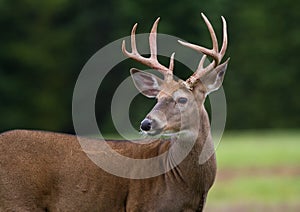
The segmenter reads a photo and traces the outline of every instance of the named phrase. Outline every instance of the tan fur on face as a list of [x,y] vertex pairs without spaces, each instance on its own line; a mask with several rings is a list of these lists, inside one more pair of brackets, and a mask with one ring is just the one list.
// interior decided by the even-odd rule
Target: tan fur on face
[[169,83],[164,83],[162,86],[162,88],[160,92],[157,96],[157,99],[164,98],[164,97],[168,97],[172,96],[174,92],[182,88],[185,88],[183,84],[180,82],[178,82],[173,80],[171,81],[167,82]]

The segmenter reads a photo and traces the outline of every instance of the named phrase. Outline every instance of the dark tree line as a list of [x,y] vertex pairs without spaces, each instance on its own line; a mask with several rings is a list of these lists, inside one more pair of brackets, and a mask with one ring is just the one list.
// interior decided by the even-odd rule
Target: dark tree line
[[[227,129],[268,128],[296,128],[300,126],[300,100],[298,92],[300,91],[300,60],[298,59],[300,46],[300,2],[289,0],[282,1],[276,0],[233,1],[225,0],[200,1],[192,0],[183,1],[123,0],[103,1],[89,0],[85,1],[71,0],[42,1],[36,0],[0,0],[0,115],[0,131],[16,128],[31,128],[72,132],[72,94],[76,79],[84,64],[98,49],[115,40],[128,35],[134,22],[140,23],[138,32],[148,32],[155,18],[161,16],[160,32],[176,36],[192,42],[209,46],[211,41],[200,17],[200,12],[204,12],[210,19],[221,37],[221,14],[227,18],[229,33],[229,47],[227,55],[231,57],[230,63],[224,84],[228,104]],[[96,105],[98,120],[106,132],[111,132],[110,103],[113,92],[119,82],[129,75],[129,68],[137,65],[133,62],[127,61],[118,66],[108,77],[109,82],[102,85],[107,92],[98,96]],[[135,106],[131,114],[134,123],[138,121],[153,104],[153,101],[138,97],[134,102]]]

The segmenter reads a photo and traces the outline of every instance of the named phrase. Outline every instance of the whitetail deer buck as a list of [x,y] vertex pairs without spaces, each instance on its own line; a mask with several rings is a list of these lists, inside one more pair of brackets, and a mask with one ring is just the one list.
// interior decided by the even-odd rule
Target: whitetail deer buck
[[[107,141],[110,146],[118,152],[128,157],[141,159],[154,157],[168,151],[166,159],[161,165],[166,168],[170,166],[174,168],[158,176],[145,179],[129,179],[116,176],[105,171],[93,163],[82,149],[76,136],[47,132],[20,130],[5,132],[0,135],[0,211],[161,211],[202,211],[208,191],[213,184],[216,172],[216,165],[214,152],[205,163],[199,165],[199,157],[206,141],[212,150],[213,144],[210,134],[210,125],[208,116],[203,104],[207,95],[221,86],[228,61],[220,65],[227,47],[227,32],[225,20],[222,16],[223,26],[223,43],[220,52],[214,30],[207,18],[202,14],[211,36],[214,47],[210,50],[193,44],[179,41],[181,44],[204,54],[197,69],[193,75],[185,81],[175,81],[172,74],[174,53],[171,57],[170,65],[168,68],[160,64],[157,59],[156,32],[159,19],[154,23],[149,39],[151,54],[150,58],[143,58],[137,51],[135,40],[136,25],[132,28],[131,39],[132,52],[126,51],[124,41],[122,47],[124,54],[164,74],[164,80],[148,73],[132,69],[131,74],[136,86],[144,96],[157,99],[157,104],[141,123],[141,130],[149,135],[168,133],[169,137],[154,139],[152,143],[140,144],[124,141]],[[177,156],[186,146],[191,143],[194,144],[189,154],[177,165]],[[204,68],[204,62],[207,56],[213,59],[211,63]],[[174,143],[180,144],[174,149],[170,150]],[[179,140],[178,134],[185,134]],[[130,167],[133,171],[136,167]],[[195,134],[195,145],[193,138]]]

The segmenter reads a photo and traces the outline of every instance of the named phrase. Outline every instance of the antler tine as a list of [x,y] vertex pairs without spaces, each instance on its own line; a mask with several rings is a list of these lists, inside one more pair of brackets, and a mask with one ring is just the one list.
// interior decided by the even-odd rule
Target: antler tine
[[131,33],[131,44],[132,52],[128,52],[126,49],[125,40],[123,40],[122,45],[122,50],[124,54],[130,58],[131,58],[160,72],[166,77],[164,78],[171,78],[168,76],[173,76],[173,73],[172,73],[174,65],[174,55],[173,53],[170,60],[170,64],[169,68],[166,67],[159,63],[157,59],[157,28],[160,18],[157,18],[155,22],[154,23],[149,36],[150,54],[150,58],[146,58],[140,55],[138,52],[136,45],[135,33],[136,33],[137,24],[134,25],[132,30]]
[[154,23],[149,36],[150,53],[152,55],[149,57],[156,60],[157,58],[157,28],[160,18],[159,16]]
[[223,42],[222,47],[220,53],[222,59],[223,57],[224,56],[227,49],[228,40],[227,33],[227,24],[225,18],[222,16],[221,16],[223,24]]
[[202,13],[201,12],[202,17],[204,20],[207,26],[210,33],[210,34],[212,41],[213,45],[213,49],[210,51],[212,55],[212,56],[219,51],[218,48],[218,43],[216,35],[214,30],[210,22],[206,16]]
[[138,24],[137,23],[133,26],[131,34],[131,36],[132,51],[133,52],[137,54],[138,54],[137,48],[136,45],[136,41],[135,37],[136,29]]
[[[218,66],[222,60],[222,59],[225,54],[227,47],[228,40],[227,37],[227,26],[225,18],[222,15],[223,29],[223,41],[222,46],[220,52],[219,51],[218,43],[216,35],[214,30],[211,24],[207,18],[202,12],[201,14],[209,30],[213,45],[213,48],[211,49],[204,48],[204,47],[189,43],[188,42],[178,41],[181,44],[204,54],[200,60],[198,68],[190,78],[186,80],[186,85],[190,88],[191,88],[198,82],[200,78],[208,73]],[[209,56],[213,58],[213,60],[208,66],[204,67],[204,63],[207,56]]]
[[137,26],[137,22],[133,27],[131,33],[131,45],[132,51],[131,53],[126,50],[125,40],[122,41],[122,51],[125,55],[129,57],[138,56],[139,54],[137,50],[136,43],[135,35]]
[[175,52],[173,52],[170,59],[169,70],[172,71],[173,71],[174,67],[174,60]]

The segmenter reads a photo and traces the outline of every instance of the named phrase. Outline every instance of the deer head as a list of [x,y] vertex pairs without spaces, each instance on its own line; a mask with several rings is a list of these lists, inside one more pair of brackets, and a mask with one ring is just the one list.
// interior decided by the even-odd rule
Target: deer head
[[[191,48],[203,54],[196,71],[186,80],[173,80],[174,57],[175,53],[171,55],[169,67],[166,67],[158,62],[157,55],[157,29],[159,18],[154,22],[149,38],[150,50],[151,56],[148,58],[141,56],[138,52],[136,45],[135,35],[137,24],[134,25],[131,34],[131,44],[132,52],[128,52],[125,47],[125,40],[122,44],[122,50],[125,55],[163,74],[164,78],[163,80],[155,75],[135,69],[131,69],[131,75],[135,85],[140,92],[147,97],[157,99],[157,103],[141,123],[141,130],[147,134],[151,135],[172,133],[176,133],[183,130],[191,130],[194,124],[198,120],[193,120],[194,114],[201,112],[206,96],[210,93],[218,89],[222,84],[229,59],[225,62],[221,64],[222,59],[225,54],[227,46],[227,28],[225,19],[222,16],[223,28],[223,42],[220,52],[216,35],[212,26],[206,17],[202,12],[202,16],[209,30],[214,48],[209,49],[193,44],[181,41],[177,41],[186,47]],[[204,63],[208,55],[213,61],[204,68]]]

